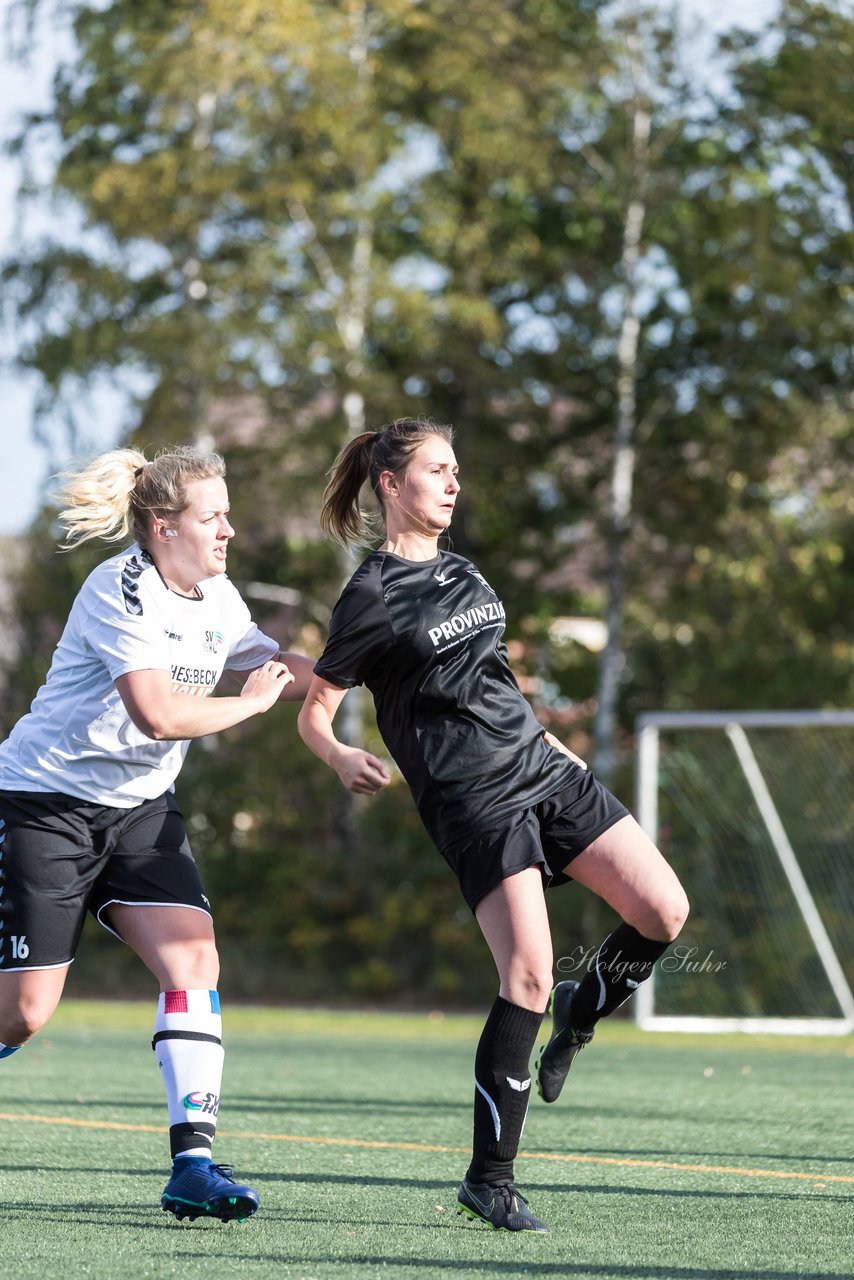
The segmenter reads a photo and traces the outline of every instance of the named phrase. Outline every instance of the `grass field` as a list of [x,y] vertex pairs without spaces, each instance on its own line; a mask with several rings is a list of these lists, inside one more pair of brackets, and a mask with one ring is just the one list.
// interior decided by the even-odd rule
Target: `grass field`
[[349,1014],[261,1009],[225,1009],[228,1051],[217,1155],[260,1191],[263,1208],[253,1220],[236,1227],[208,1221],[181,1226],[158,1208],[169,1165],[159,1073],[149,1046],[153,1010],[147,1005],[67,1003],[31,1046],[0,1064],[0,1186],[3,1219],[0,1275],[138,1280],[147,1277],[215,1277],[219,1280],[474,1277],[660,1277],[665,1280],[848,1278],[854,1256],[854,1151],[852,1147],[853,1042],[642,1035],[626,1024],[607,1024],[577,1063],[565,1096],[550,1108],[533,1098],[516,1177],[536,1212],[553,1226],[549,1235],[497,1233],[455,1214],[455,1188],[466,1166],[471,1118],[471,1063],[480,1020],[454,1016]]

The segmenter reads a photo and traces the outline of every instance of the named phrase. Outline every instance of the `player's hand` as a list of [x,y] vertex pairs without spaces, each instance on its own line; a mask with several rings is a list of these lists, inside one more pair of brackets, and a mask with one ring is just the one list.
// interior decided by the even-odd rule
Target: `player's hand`
[[346,789],[357,794],[374,795],[388,785],[391,779],[390,771],[382,760],[363,750],[355,748],[346,748],[335,762],[334,766],[339,778]]
[[588,769],[587,763],[568,748],[557,738],[547,730],[545,733],[545,740],[548,744],[561,752],[584,770]]
[[295,677],[286,664],[272,660],[251,672],[243,686],[240,696],[255,699],[258,703],[258,712],[264,712],[273,706],[287,685],[293,683]]

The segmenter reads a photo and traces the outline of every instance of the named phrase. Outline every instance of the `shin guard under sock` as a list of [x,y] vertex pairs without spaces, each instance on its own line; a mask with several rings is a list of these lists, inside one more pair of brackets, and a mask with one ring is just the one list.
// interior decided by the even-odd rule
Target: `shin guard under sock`
[[523,1131],[530,1094],[529,1060],[544,1015],[510,1003],[499,996],[493,1005],[482,1032],[475,1057],[475,1085],[473,1153],[466,1179],[474,1183],[511,1181],[513,1174],[513,1163]]
[[630,925],[622,922],[601,944],[596,954],[592,969],[585,974],[573,998],[571,1011],[573,1027],[587,1029],[622,1005],[642,982],[649,978],[656,961],[671,943],[647,939]]
[[224,1055],[221,1037],[221,1019],[218,992],[208,990],[187,990],[160,993],[153,1045],[165,1085],[169,1115],[171,1156],[209,1154],[216,1130]]

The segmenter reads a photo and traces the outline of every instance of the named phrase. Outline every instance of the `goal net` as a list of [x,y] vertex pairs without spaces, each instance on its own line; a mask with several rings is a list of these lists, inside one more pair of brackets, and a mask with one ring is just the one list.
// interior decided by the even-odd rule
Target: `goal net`
[[691,915],[679,939],[635,997],[637,1024],[650,1030],[743,1031],[845,1035],[854,1027],[854,711],[781,713],[648,713],[638,720],[637,809],[639,820],[680,876],[691,902]]

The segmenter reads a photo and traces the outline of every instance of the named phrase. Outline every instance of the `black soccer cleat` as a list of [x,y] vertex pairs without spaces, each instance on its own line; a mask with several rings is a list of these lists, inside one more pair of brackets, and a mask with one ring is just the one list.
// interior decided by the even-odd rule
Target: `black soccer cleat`
[[466,1214],[470,1220],[480,1220],[496,1230],[548,1232],[550,1228],[535,1216],[527,1207],[528,1202],[512,1183],[490,1184],[474,1184],[464,1180],[458,1191],[458,1214]]
[[253,1215],[259,1207],[260,1199],[252,1188],[237,1183],[233,1177],[233,1167],[215,1164],[210,1161],[188,1157],[174,1161],[172,1176],[161,1197],[161,1206],[164,1212],[172,1212],[179,1221],[186,1218],[192,1221],[201,1216],[217,1218],[224,1222],[242,1222]]
[[594,1029],[584,1030],[572,1027],[571,1014],[573,998],[580,984],[573,980],[565,980],[556,985],[551,995],[547,1012],[553,1016],[553,1030],[548,1043],[540,1048],[535,1070],[538,1092],[545,1102],[552,1103],[558,1098],[576,1054],[593,1039]]

